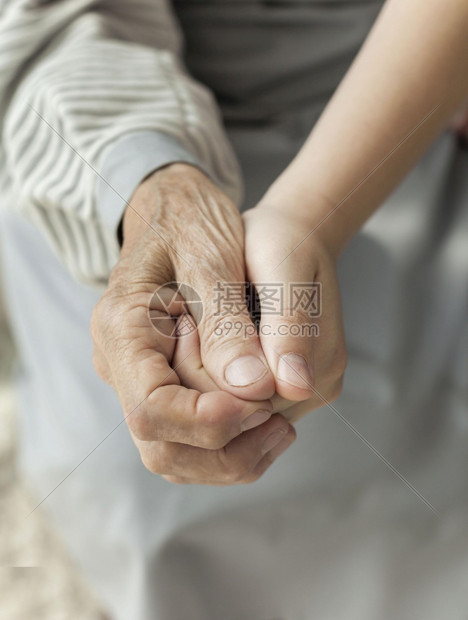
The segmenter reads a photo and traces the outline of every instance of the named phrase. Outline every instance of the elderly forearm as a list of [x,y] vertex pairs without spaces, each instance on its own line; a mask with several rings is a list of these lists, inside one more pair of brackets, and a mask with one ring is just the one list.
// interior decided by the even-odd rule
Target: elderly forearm
[[351,237],[397,185],[417,161],[468,95],[468,3],[463,0],[388,0],[362,49],[299,154],[262,199],[267,204],[282,205],[305,219],[312,229],[320,224],[320,234],[328,243],[333,253],[337,255]]

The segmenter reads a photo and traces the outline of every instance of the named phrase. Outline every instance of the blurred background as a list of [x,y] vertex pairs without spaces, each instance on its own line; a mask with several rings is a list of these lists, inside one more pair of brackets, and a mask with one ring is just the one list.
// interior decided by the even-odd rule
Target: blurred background
[[102,620],[97,604],[82,581],[78,571],[69,558],[57,534],[49,525],[40,509],[33,512],[28,518],[23,517],[34,509],[37,501],[23,480],[18,476],[15,465],[16,430],[15,425],[15,403],[11,380],[15,361],[14,348],[7,327],[6,315],[0,287],[0,593],[0,619],[5,620],[64,620],[70,618],[84,620]]
[[[451,135],[446,132],[348,247],[339,265],[349,359],[344,392],[335,407],[439,510],[437,517],[337,419],[325,408],[313,414],[307,467],[315,474],[310,488],[327,489],[318,496],[332,526],[324,547],[328,559],[340,555],[343,542],[335,533],[344,530],[354,572],[362,551],[360,572],[371,571],[375,557],[384,556],[388,591],[400,594],[391,600],[392,618],[410,618],[398,614],[396,604],[411,601],[426,612],[411,618],[466,620],[468,605],[462,610],[458,603],[466,600],[466,574],[468,562],[468,540],[466,475],[468,464],[468,187],[465,181],[468,168],[468,151],[458,151]],[[25,518],[40,501],[15,471],[15,406],[11,378],[16,362],[3,311],[0,307],[0,567],[0,620],[59,619],[102,620],[103,616],[55,530],[47,522],[41,507]],[[311,514],[312,523],[322,512]]]

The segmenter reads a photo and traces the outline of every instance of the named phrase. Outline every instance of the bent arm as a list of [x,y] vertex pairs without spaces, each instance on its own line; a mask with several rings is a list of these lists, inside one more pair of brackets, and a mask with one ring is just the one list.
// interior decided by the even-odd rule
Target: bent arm
[[336,256],[346,243],[410,170],[468,95],[468,3],[464,0],[388,0],[361,50],[300,152],[263,198],[262,203],[293,212],[303,219],[309,231],[315,228]]
[[187,75],[180,59],[182,38],[166,0],[113,0],[109,2],[87,0],[44,2],[40,0],[0,0],[0,186],[2,204],[21,211],[41,229],[60,258],[76,278],[91,284],[104,284],[119,255],[116,230],[131,194],[147,174],[170,162],[185,162],[199,167],[235,201],[239,202],[241,189],[238,165],[223,130],[220,115],[211,93]]

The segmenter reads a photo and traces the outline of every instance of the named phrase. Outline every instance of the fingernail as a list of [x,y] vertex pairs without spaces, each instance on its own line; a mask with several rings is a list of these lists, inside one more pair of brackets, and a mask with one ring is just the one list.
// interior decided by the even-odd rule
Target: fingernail
[[258,410],[254,413],[245,419],[241,424],[241,431],[243,432],[251,429],[260,425],[265,422],[271,417],[272,413],[271,411],[266,410]]
[[285,438],[272,449],[269,452],[269,454],[273,460],[280,456],[282,453],[286,451],[293,442],[288,438]]
[[301,389],[311,389],[313,378],[305,358],[301,355],[292,353],[288,353],[280,357],[277,370],[277,378]]
[[236,359],[228,365],[225,371],[225,378],[228,384],[232,386],[246,386],[259,380],[267,373],[267,369],[260,359],[252,355],[248,355]]
[[262,451],[262,455],[266,454],[266,453],[271,451],[274,447],[278,445],[287,433],[287,429],[278,429],[268,436],[263,445]]

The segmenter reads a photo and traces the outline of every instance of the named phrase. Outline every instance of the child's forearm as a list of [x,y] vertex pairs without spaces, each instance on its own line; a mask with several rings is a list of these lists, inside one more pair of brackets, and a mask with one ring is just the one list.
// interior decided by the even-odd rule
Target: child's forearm
[[262,202],[279,205],[298,214],[313,228],[326,218],[320,226],[320,234],[329,244],[333,252],[338,254],[350,238],[414,165],[468,95],[468,0],[388,0],[363,47],[298,155],[268,191]]

